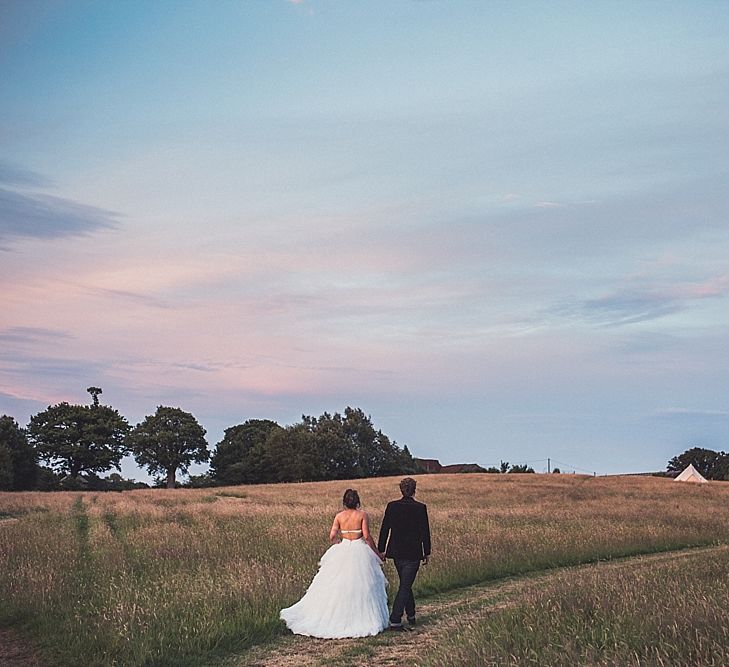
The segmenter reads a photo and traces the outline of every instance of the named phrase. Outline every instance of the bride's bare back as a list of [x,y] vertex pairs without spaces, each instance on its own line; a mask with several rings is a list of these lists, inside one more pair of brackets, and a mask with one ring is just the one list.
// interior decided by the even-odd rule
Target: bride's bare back
[[335,516],[334,521],[330,535],[331,540],[331,532],[339,533],[343,539],[358,539],[363,536],[366,540],[365,528],[369,533],[367,525],[367,516],[364,511],[356,509],[345,509]]
[[369,530],[368,516],[364,511],[357,509],[344,509],[335,516],[329,536],[331,542],[336,542],[339,538],[349,540],[356,540],[362,538],[379,557],[380,554],[375,545]]

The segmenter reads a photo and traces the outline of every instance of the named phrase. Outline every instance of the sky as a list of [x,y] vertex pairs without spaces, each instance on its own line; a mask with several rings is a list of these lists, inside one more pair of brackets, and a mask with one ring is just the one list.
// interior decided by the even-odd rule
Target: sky
[[[0,410],[26,425],[31,415],[61,401],[86,404],[91,384],[134,425],[163,404],[194,413],[214,447],[226,428],[255,417],[291,424],[305,415],[361,407],[385,433],[419,457],[486,464],[531,461],[540,472],[547,458],[600,474],[664,469],[669,458],[692,446],[729,450],[729,17],[729,4],[722,2],[549,2],[277,0],[225,1],[70,1],[2,0],[0,12]],[[122,474],[147,479],[128,458]]]

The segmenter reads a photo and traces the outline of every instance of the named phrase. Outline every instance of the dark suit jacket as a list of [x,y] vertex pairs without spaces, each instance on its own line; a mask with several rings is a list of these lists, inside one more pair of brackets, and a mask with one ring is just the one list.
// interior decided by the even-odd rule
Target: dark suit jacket
[[379,533],[378,548],[380,552],[385,552],[388,558],[408,560],[420,560],[430,555],[431,551],[430,531],[426,505],[408,497],[388,503]]

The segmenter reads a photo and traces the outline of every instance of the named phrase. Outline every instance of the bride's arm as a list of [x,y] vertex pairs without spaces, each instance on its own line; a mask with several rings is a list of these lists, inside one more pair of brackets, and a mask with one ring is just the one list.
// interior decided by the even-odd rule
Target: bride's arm
[[362,526],[362,531],[363,537],[366,542],[375,553],[381,559],[380,553],[376,546],[369,530],[368,519],[366,512],[365,512],[363,517]]
[[333,522],[331,530],[330,529],[329,539],[332,544],[340,542],[342,540],[339,536],[340,525],[339,524],[338,515],[336,515]]

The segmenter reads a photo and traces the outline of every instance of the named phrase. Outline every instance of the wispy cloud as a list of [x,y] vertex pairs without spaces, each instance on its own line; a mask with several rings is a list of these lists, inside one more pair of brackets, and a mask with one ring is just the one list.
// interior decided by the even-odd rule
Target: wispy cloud
[[52,185],[52,181],[37,173],[8,162],[0,160],[0,183],[13,186],[47,187]]
[[657,409],[648,416],[662,418],[672,418],[721,419],[729,419],[729,410],[717,410],[695,409],[679,407],[668,407],[670,408]]
[[0,241],[16,237],[53,238],[87,234],[100,229],[116,227],[119,215],[103,209],[79,203],[68,199],[43,194],[27,194],[0,188]]
[[582,315],[601,324],[612,326],[618,326],[660,318],[683,310],[686,306],[684,302],[669,295],[631,290],[623,290],[594,299],[583,301],[579,308]]
[[85,388],[91,384],[105,387],[104,378],[108,364],[86,358],[82,354],[75,357],[59,356],[68,352],[61,346],[57,355],[54,348],[40,345],[27,347],[16,345],[0,352],[0,393],[18,400],[47,405],[69,399],[82,400]]
[[111,228],[117,225],[120,215],[114,212],[65,198],[36,191],[47,188],[53,183],[41,175],[8,162],[0,161],[0,241],[21,237],[46,239],[88,234],[100,229]]
[[585,300],[574,305],[566,305],[555,308],[553,312],[570,317],[584,319],[605,326],[621,326],[660,318],[683,311],[691,307],[692,303],[699,300],[725,297],[729,292],[729,275],[719,275],[703,281],[677,283],[663,287],[637,285],[624,287],[600,297]]
[[151,295],[126,290],[95,287],[84,287],[83,289],[88,293],[105,297],[114,300],[120,300],[129,301],[152,308],[167,309],[172,307],[170,303],[164,300]]
[[56,341],[60,339],[67,339],[71,337],[67,332],[59,330],[39,327],[30,327],[16,326],[0,330],[0,342],[7,344],[32,344]]

